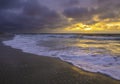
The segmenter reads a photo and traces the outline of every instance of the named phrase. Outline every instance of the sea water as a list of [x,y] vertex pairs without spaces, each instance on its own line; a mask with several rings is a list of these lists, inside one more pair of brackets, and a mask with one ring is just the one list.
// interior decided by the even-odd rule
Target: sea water
[[113,78],[120,80],[120,38],[119,36],[115,36],[91,35],[73,35],[71,34],[67,35],[61,34],[63,35],[53,34],[33,34],[35,35],[30,34],[26,35],[27,34],[21,34],[19,35],[15,35],[15,36],[12,40],[4,41],[3,42],[5,45],[10,46],[13,48],[20,49],[24,52],[35,54],[39,55],[44,56],[56,57],[61,59],[67,62],[69,62],[78,67],[83,69],[87,71],[93,72],[97,72],[111,76]]

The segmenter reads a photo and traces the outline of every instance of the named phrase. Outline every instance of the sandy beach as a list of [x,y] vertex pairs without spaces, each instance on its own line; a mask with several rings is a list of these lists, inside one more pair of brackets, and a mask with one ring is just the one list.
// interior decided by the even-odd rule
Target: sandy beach
[[1,38],[0,41],[0,84],[120,84],[120,81],[115,80],[107,76],[97,73],[93,73],[87,72],[76,67],[71,64],[60,60],[61,59],[48,57],[42,56],[38,56],[33,54],[25,53],[20,50],[11,48],[11,47],[3,45],[1,42],[7,38],[8,40],[8,37],[0,37]]

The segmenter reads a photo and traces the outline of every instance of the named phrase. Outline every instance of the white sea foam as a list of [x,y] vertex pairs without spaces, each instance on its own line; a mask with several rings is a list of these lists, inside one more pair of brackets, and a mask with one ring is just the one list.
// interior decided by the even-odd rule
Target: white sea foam
[[[103,41],[86,39],[74,38],[75,37],[80,37],[82,36],[68,35],[17,35],[12,39],[14,40],[4,41],[3,42],[5,45],[10,46],[14,48],[20,49],[24,52],[40,55],[46,56],[57,57],[58,57],[65,61],[70,62],[76,66],[85,70],[92,72],[99,72],[110,76],[116,79],[120,80],[120,41],[118,40],[101,40]],[[92,37],[90,38],[95,38],[93,37]]]

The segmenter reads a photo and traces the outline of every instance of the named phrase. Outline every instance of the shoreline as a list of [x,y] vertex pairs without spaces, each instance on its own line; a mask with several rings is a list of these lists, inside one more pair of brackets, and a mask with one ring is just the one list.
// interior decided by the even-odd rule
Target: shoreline
[[0,81],[1,84],[10,84],[8,83],[12,82],[12,84],[29,84],[35,84],[34,82],[36,82],[36,84],[41,83],[48,84],[83,84],[107,84],[105,83],[114,84],[120,84],[120,81],[112,78],[109,76],[99,73],[95,73],[86,71],[77,67],[70,63],[64,61],[58,58],[47,57],[45,56],[40,56],[28,53],[22,52],[23,51],[19,49],[15,49],[8,46],[3,45],[1,42],[2,41],[6,39],[1,39],[3,40],[0,40],[0,51],[1,49],[0,56],[0,71],[2,75],[0,75],[2,79]]

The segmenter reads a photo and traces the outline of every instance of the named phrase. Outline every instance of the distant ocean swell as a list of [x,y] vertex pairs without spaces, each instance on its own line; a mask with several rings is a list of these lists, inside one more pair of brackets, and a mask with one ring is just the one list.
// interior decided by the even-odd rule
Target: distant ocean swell
[[58,57],[63,60],[69,62],[70,62],[76,66],[83,69],[87,71],[94,72],[99,72],[110,76],[113,78],[120,80],[120,37],[118,36],[101,36],[77,35],[52,35],[48,34],[44,35],[36,34],[38,35],[26,35],[22,34],[24,35],[16,35],[12,40],[4,41],[3,42],[5,45],[10,46],[13,48],[20,49],[24,52],[26,52],[39,55],[54,57]]

